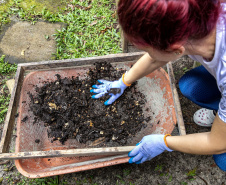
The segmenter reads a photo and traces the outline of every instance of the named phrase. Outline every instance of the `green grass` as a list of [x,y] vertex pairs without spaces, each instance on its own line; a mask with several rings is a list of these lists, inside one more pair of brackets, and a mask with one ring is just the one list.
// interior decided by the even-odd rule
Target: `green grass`
[[[65,182],[59,182],[59,177],[57,176],[53,177],[49,177],[43,178],[31,179],[24,177],[20,179],[20,180],[15,183],[18,185],[64,185],[68,184],[64,181]],[[11,177],[6,177],[8,184],[15,184],[13,178]]]
[[4,122],[4,119],[7,112],[10,99],[10,94],[5,93],[7,91],[5,91],[6,89],[5,84],[2,89],[2,90],[4,93],[1,93],[0,91],[0,124]]
[[197,175],[196,172],[197,168],[191,170],[186,174],[188,177],[188,179],[192,181],[192,180],[196,180],[195,179],[194,177]]
[[4,60],[5,58],[5,57],[3,54],[0,58],[0,74],[5,76],[3,80],[1,80],[0,91],[0,124],[4,122],[4,120],[6,113],[7,112],[10,99],[10,94],[9,94],[5,83],[7,79],[8,76],[16,71],[17,67],[17,65],[13,64],[14,65],[10,64]]
[[9,64],[9,63],[5,61],[5,55],[2,55],[0,58],[0,74],[1,74],[5,75],[16,71],[17,69],[17,65],[15,64]]
[[[95,0],[89,5],[87,0],[82,2],[78,1],[73,1],[70,7],[71,11],[68,13],[60,17],[61,21],[69,24],[67,28],[60,31],[56,34],[57,48],[56,58],[59,59],[76,58],[80,57],[97,56],[104,55],[112,53],[118,53],[122,51],[119,46],[120,38],[120,34],[116,30],[117,23],[114,12],[110,10],[113,5],[110,0]],[[90,7],[90,10],[85,10],[84,7]]]

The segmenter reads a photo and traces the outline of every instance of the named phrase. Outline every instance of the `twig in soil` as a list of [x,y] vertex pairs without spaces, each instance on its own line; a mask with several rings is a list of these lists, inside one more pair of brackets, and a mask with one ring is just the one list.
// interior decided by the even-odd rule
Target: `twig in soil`
[[8,160],[0,162],[0,165],[6,164],[10,162],[11,161]]
[[96,146],[104,142],[105,142],[105,137],[100,137],[102,138],[99,138],[93,142],[91,142],[93,143],[88,146]]
[[203,180],[206,185],[208,185],[207,181],[198,175],[196,176],[198,177],[202,180]]

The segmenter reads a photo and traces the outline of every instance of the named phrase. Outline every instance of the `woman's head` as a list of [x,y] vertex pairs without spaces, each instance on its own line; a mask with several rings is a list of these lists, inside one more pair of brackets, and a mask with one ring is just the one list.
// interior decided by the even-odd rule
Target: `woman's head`
[[203,38],[209,34],[214,29],[221,10],[220,9],[220,2],[217,0],[120,0],[118,6],[118,12],[119,22],[122,28],[127,39],[131,42],[138,46],[145,47],[151,46],[157,49],[164,50],[168,48],[175,43],[179,43],[183,44],[189,39],[199,39]]

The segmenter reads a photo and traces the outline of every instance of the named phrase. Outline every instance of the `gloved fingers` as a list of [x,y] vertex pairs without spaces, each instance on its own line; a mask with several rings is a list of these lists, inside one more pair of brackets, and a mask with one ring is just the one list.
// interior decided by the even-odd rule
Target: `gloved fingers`
[[100,84],[104,84],[109,82],[110,81],[99,79],[101,80],[97,80]]
[[113,95],[106,101],[105,102],[104,104],[106,105],[109,105],[113,103],[118,97],[114,95]]
[[90,92],[93,93],[97,93],[95,94],[99,93],[106,92],[106,89],[104,88],[100,88],[102,89],[91,89]]
[[140,142],[135,145],[137,146],[144,142],[144,137]]
[[137,164],[141,164],[142,162],[141,163],[142,160],[142,159],[134,163]]
[[150,159],[147,158],[149,157],[143,156],[142,159],[134,163],[136,164],[140,164]]
[[136,155],[136,156],[129,159],[129,163],[135,163],[141,161],[143,157],[143,154],[142,153],[138,153],[138,155]]
[[92,88],[99,89],[105,89],[107,87],[104,85],[92,85]]
[[135,164],[140,164],[148,160],[151,160],[147,157],[145,156],[140,160],[142,161],[138,161],[140,162]]
[[146,141],[147,139],[148,141],[147,136],[144,136],[140,142],[138,143],[142,143]]
[[131,157],[128,162],[131,164],[134,163],[133,160],[134,157]]
[[138,146],[136,147],[131,151],[128,153],[129,158],[130,157],[133,157],[137,155],[139,152],[140,147]]
[[96,99],[97,99],[104,96],[106,93],[107,92],[103,92],[95,95],[92,95],[91,98]]

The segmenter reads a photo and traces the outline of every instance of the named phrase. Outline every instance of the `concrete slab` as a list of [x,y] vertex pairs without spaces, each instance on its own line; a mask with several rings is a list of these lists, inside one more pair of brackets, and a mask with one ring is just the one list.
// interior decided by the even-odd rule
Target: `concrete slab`
[[10,63],[20,63],[33,62],[53,59],[52,54],[56,52],[56,43],[53,35],[56,31],[61,29],[66,25],[58,23],[37,22],[34,26],[28,22],[15,21],[10,24],[7,28],[3,29],[4,30],[0,35],[0,55],[6,55],[6,60]]

